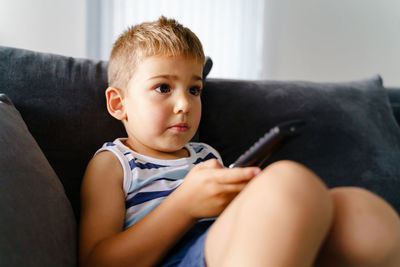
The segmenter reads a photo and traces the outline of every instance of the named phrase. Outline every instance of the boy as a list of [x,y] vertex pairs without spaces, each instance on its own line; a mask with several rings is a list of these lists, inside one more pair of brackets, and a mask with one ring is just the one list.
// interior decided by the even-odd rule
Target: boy
[[225,169],[217,152],[208,145],[200,143],[188,143],[195,133],[199,124],[201,112],[202,71],[204,59],[201,43],[192,32],[175,21],[161,17],[158,21],[139,25],[127,30],[115,43],[109,64],[109,87],[106,91],[107,107],[110,114],[123,123],[129,137],[105,144],[96,154],[87,167],[82,186],[82,213],[80,227],[80,265],[85,266],[241,266],[400,266],[400,218],[386,202],[369,192],[356,188],[339,188],[329,191],[315,174],[300,164],[288,161],[276,162],[262,171],[254,167]]

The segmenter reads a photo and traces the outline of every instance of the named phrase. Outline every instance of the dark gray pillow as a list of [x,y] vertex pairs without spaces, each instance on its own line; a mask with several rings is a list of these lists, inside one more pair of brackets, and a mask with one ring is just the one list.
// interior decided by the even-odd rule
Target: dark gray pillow
[[0,209],[1,213],[0,220],[0,260],[1,266],[76,266],[77,259],[76,254],[76,224],[71,206],[65,194],[61,183],[28,130],[19,113],[14,107],[11,102],[4,94],[0,94]]
[[368,79],[353,82],[333,83],[324,83],[281,81],[244,81],[208,80],[207,87],[203,95],[203,115],[200,127],[200,140],[210,144],[220,151],[226,165],[230,164],[255,141],[273,126],[288,120],[303,118],[308,122],[303,134],[291,140],[270,159],[269,163],[282,159],[288,159],[300,162],[314,170],[330,187],[351,185],[365,187],[384,197],[400,211],[400,131],[391,110],[386,92],[379,76]]

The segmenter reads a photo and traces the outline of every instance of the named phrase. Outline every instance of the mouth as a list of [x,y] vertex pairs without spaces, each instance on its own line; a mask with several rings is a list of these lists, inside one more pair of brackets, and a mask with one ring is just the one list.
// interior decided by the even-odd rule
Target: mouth
[[169,128],[169,129],[179,132],[184,132],[188,131],[190,127],[189,126],[187,123],[178,123],[180,124],[176,124],[170,127]]

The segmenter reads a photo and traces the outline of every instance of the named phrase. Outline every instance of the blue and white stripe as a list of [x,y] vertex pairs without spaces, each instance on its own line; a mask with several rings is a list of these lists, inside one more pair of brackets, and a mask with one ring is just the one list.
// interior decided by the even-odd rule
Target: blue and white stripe
[[125,195],[126,214],[125,219],[125,229],[133,225],[145,216],[155,208],[171,193],[182,183],[184,178],[191,169],[197,164],[212,158],[216,158],[223,164],[220,156],[217,151],[208,145],[203,143],[189,143],[184,147],[189,151],[190,157],[173,160],[162,160],[146,156],[139,154],[132,150],[124,144],[126,139],[120,138],[112,142],[107,142],[96,153],[104,151],[110,151],[118,158],[123,168],[124,174],[124,178],[123,187]]

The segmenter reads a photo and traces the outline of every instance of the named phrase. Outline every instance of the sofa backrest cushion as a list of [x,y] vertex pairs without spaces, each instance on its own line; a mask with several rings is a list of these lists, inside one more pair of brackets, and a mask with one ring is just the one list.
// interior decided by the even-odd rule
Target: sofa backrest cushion
[[305,119],[307,124],[302,135],[292,139],[270,159],[267,163],[283,159],[295,160],[311,168],[331,187],[340,186],[361,186],[371,190],[385,198],[400,212],[400,129],[394,118],[388,99],[387,92],[382,86],[382,79],[377,76],[367,79],[350,82],[323,83],[299,81],[244,81],[208,80],[207,87],[203,95],[203,116],[199,131],[201,140],[215,147],[221,154],[226,166],[231,163],[269,129],[275,125],[292,119]]
[[73,212],[60,181],[27,128],[19,113],[5,95],[0,94],[0,209],[0,266],[58,266],[63,267],[76,266],[77,260],[76,252],[77,236],[77,228]]
[[79,200],[81,180],[88,162],[98,148],[106,141],[112,141],[117,137],[126,135],[121,123],[114,119],[107,113],[104,92],[107,87],[106,62],[86,59],[81,59],[0,46],[0,90],[12,100],[16,108],[20,112],[30,131],[51,164],[64,186],[67,195],[71,201],[77,218],[79,217]]
[[400,124],[400,87],[398,88],[392,87],[388,87],[390,88],[386,88],[388,93],[391,106],[394,115],[399,126]]

